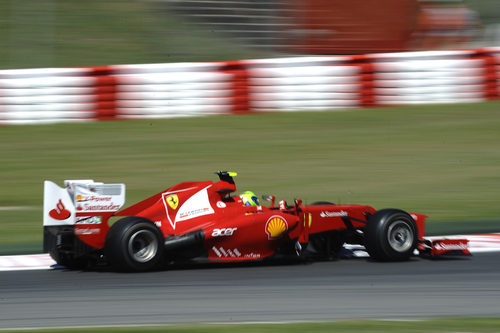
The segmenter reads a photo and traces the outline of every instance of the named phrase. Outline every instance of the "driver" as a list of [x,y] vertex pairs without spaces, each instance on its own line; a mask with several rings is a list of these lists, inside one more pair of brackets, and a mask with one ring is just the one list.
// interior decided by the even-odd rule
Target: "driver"
[[252,191],[246,191],[242,193],[241,192],[240,197],[244,206],[258,206],[260,205],[257,197]]

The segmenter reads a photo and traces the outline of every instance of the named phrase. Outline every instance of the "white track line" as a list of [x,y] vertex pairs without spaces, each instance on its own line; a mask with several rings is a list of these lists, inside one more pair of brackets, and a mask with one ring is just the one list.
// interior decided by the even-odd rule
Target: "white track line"
[[[22,255],[0,256],[0,271],[40,270],[46,270],[59,267],[53,259],[47,254],[34,254],[32,255]],[[496,233],[494,234],[460,235],[427,237],[429,239],[441,239],[446,238],[450,239],[465,238],[469,240],[470,253],[496,252],[500,252],[500,233]],[[351,252],[353,257],[367,257],[368,255],[362,246],[346,244],[345,249]]]
[[32,255],[20,255],[4,256],[0,256],[0,271],[8,271],[31,270],[38,270],[49,269],[56,264],[54,260],[47,254],[36,254]]

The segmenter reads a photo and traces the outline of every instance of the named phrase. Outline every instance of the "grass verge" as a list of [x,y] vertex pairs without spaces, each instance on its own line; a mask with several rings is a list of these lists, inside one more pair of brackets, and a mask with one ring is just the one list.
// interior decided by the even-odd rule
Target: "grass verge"
[[229,60],[270,56],[262,52],[235,46],[225,38],[210,31],[205,31],[168,11],[168,6],[160,2],[151,1],[119,0],[104,1],[98,0],[57,0],[43,1],[21,0],[1,0],[0,5],[0,44],[2,48],[0,55],[0,69],[46,67],[94,66],[100,65],[138,63]]
[[256,332],[263,333],[299,333],[306,332],[325,333],[329,332],[344,333],[357,332],[362,333],[377,332],[390,333],[388,332],[409,333],[446,333],[451,332],[456,333],[465,332],[469,333],[482,332],[500,332],[500,318],[458,318],[454,319],[439,319],[408,321],[370,320],[309,323],[277,324],[234,324],[226,325],[220,324],[156,326],[116,328],[109,327],[105,328],[71,328],[43,330],[1,330],[6,333],[23,332],[43,332],[94,333],[106,332],[121,333],[149,332],[186,333],[252,333]]

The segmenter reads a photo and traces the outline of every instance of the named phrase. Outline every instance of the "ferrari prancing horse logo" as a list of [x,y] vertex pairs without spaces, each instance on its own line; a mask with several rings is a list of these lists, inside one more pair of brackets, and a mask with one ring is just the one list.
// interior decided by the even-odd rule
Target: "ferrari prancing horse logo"
[[179,200],[177,195],[175,194],[171,195],[170,195],[165,198],[166,203],[174,210],[176,210],[178,206]]

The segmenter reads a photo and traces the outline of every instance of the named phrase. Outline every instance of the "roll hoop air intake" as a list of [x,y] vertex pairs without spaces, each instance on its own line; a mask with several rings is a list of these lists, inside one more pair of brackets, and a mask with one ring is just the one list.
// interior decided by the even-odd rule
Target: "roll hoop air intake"
[[191,248],[195,249],[198,248],[202,248],[205,240],[205,235],[204,231],[200,229],[189,233],[178,236],[170,237],[164,240],[164,250],[168,252],[172,252]]

